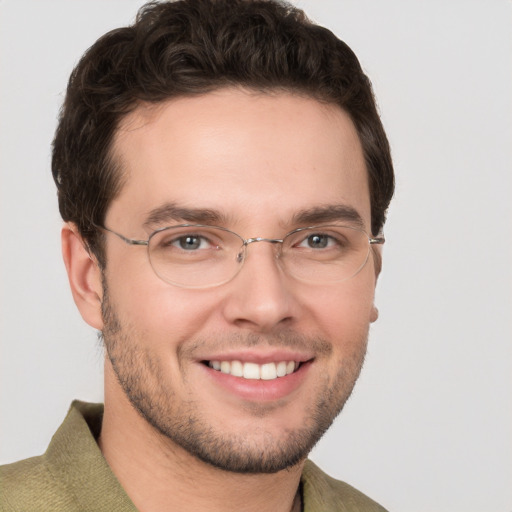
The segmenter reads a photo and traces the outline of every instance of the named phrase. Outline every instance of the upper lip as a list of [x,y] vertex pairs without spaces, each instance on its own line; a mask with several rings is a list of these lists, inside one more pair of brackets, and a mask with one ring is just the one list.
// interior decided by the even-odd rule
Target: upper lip
[[271,363],[272,362],[276,363],[284,361],[306,362],[314,358],[313,354],[307,354],[302,352],[292,351],[284,349],[274,350],[267,350],[263,351],[259,350],[253,350],[243,349],[210,354],[209,354],[204,357],[197,358],[201,361],[232,361],[237,360],[243,362],[247,362],[259,364]]

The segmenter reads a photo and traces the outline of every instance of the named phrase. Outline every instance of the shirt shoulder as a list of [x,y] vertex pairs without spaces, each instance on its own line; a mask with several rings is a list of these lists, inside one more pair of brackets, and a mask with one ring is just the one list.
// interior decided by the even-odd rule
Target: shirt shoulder
[[364,494],[347,483],[332,478],[315,465],[312,461],[307,460],[303,472],[301,481],[303,490],[304,512],[387,512],[386,509]]
[[73,498],[60,480],[54,477],[43,456],[39,456],[6,465],[0,466],[0,512],[7,512],[21,511],[28,512],[44,510],[61,511],[67,511],[71,512],[78,510],[73,504]]
[[0,467],[0,512],[39,512],[43,511],[62,512],[75,512],[89,510],[96,512],[136,512],[136,509],[105,461],[96,441],[100,431],[103,409],[102,404],[91,404],[75,401],[71,406],[64,421],[55,434],[46,451],[43,455]]

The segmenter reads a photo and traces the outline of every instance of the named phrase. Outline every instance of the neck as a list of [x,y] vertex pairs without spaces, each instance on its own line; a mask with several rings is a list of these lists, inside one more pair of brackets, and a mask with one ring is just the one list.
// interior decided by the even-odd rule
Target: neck
[[138,510],[145,512],[179,510],[183,512],[205,510],[212,512],[231,510],[282,512],[301,511],[299,486],[303,463],[274,474],[239,474],[221,470],[199,460],[158,432],[135,411],[124,394],[114,393],[115,399],[110,399],[109,388],[118,386],[117,382],[105,384],[105,410],[99,446],[111,469]]

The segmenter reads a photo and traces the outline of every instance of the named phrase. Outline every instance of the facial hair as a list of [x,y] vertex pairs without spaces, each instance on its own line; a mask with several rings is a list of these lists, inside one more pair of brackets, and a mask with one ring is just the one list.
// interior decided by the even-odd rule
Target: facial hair
[[[118,381],[135,410],[163,437],[202,461],[222,470],[244,474],[274,473],[293,466],[304,460],[340,412],[351,393],[360,372],[366,351],[368,330],[357,344],[357,350],[345,358],[334,376],[323,375],[316,388],[314,399],[306,407],[303,426],[293,429],[288,429],[279,437],[263,427],[254,427],[254,431],[232,432],[226,433],[212,423],[197,402],[177,395],[155,354],[151,352],[150,346],[141,344],[135,330],[122,325],[110,299],[105,281],[102,308],[104,327],[102,335],[107,353]],[[223,346],[245,347],[259,345],[281,346],[293,349],[306,348],[318,357],[327,357],[332,351],[332,345],[324,339],[304,336],[289,330],[264,337],[259,335],[239,335],[222,341]],[[279,402],[270,404],[248,403],[243,412],[257,418],[263,418],[279,406]],[[207,340],[191,340],[181,351],[181,360],[186,360],[198,347],[219,346],[218,342]]]

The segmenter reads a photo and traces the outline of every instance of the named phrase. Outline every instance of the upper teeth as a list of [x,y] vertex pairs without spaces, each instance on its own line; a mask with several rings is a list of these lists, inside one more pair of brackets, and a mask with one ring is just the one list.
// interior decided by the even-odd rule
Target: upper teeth
[[272,362],[259,365],[259,364],[247,362],[243,363],[237,360],[229,361],[221,361],[213,360],[208,363],[211,368],[238,377],[242,377],[246,379],[255,379],[270,380],[288,375],[294,372],[299,364],[294,361],[284,361],[276,363]]

